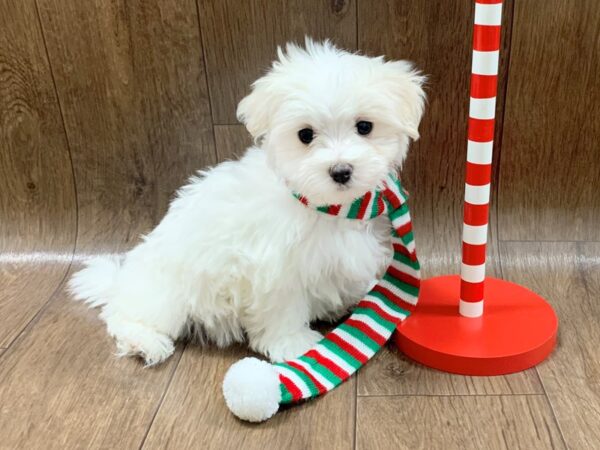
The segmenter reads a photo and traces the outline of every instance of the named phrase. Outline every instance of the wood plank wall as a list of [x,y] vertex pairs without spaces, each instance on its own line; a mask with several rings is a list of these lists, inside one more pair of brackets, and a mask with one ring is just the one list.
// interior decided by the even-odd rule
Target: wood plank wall
[[514,32],[512,41],[504,128],[498,189],[501,214],[499,220],[500,238],[508,240],[595,241],[600,240],[600,90],[599,86],[600,24],[600,4],[594,0],[571,2],[538,0],[516,1],[513,25]]
[[[6,249],[18,252],[70,248],[77,219],[78,252],[120,251],[160,219],[174,190],[196,169],[231,156],[215,149],[215,138],[240,145],[248,140],[243,129],[236,127],[235,107],[255,78],[265,71],[273,57],[276,45],[308,35],[331,39],[345,48],[412,60],[429,76],[429,100],[420,141],[415,144],[404,175],[413,195],[420,234],[437,235],[443,243],[456,244],[461,212],[472,6],[470,1],[330,1],[316,0],[272,1],[162,0],[158,2],[126,1],[27,0],[22,2],[3,2],[0,60],[3,66],[0,200],[4,219],[0,236]],[[595,186],[600,176],[598,103],[598,6],[593,0],[571,3],[536,0],[515,2],[507,0],[505,7],[495,160],[495,203],[501,210],[498,222],[502,239],[532,240],[543,235],[544,239],[600,240],[600,199]]]

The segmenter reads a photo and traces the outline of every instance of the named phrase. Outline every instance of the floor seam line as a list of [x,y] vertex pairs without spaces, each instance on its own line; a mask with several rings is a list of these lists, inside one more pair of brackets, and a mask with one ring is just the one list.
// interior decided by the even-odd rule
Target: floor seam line
[[138,448],[140,450],[144,447],[146,441],[151,429],[160,410],[161,409],[174,377],[176,372],[184,353],[187,348],[187,343],[186,341],[179,357],[175,363],[171,373],[159,400],[156,408],[153,414],[146,430]]
[[74,259],[74,252],[71,256],[71,260],[66,268],[63,276],[49,297],[21,330],[14,339],[12,339],[6,348],[6,354],[10,350],[14,348],[17,343],[39,320],[41,316],[48,308],[50,304],[57,296],[62,289],[70,272]]

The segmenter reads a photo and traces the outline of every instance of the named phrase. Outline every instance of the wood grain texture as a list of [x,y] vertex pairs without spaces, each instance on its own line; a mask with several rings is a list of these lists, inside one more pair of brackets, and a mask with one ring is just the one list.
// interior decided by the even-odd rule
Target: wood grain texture
[[0,347],[8,346],[55,290],[67,270],[73,250],[76,231],[76,202],[67,140],[61,120],[61,116],[34,1],[0,3],[0,318]]
[[0,347],[8,347],[23,330],[26,325],[31,321],[41,308],[52,296],[59,287],[66,275],[70,261],[70,255],[61,262],[35,262],[29,261],[17,263],[0,263],[0,318]]
[[235,112],[238,103],[249,91],[250,84],[270,67],[271,62],[276,56],[276,47],[290,41],[303,42],[306,35],[318,39],[328,38],[345,48],[356,49],[356,4],[350,0],[252,0],[241,2],[234,0],[198,0],[199,13],[208,70],[212,107],[212,116],[215,124],[232,124],[237,123]]
[[543,394],[543,389],[535,369],[505,376],[487,377],[468,377],[445,373],[421,366],[408,359],[390,344],[383,349],[360,373],[358,380],[358,396],[406,395],[492,395]]
[[514,395],[486,397],[475,396],[445,397],[360,397],[357,402],[356,429],[356,450],[392,448],[397,449],[422,449],[426,450],[445,449],[521,449],[525,450],[542,449],[561,449],[565,447],[545,396],[533,395]]
[[553,305],[559,318],[559,342],[557,348],[547,361],[537,367],[540,377],[568,446],[573,449],[598,448],[600,441],[600,328],[600,243],[502,243],[501,249],[507,277],[539,293]]
[[0,359],[0,430],[1,448],[31,448],[60,449],[83,448],[138,448],[155,412],[180,354],[159,367],[146,370],[136,359],[115,359],[114,344],[107,334],[95,311],[73,301],[62,291],[48,306],[28,333],[22,336]]
[[572,2],[534,0],[516,3],[514,30],[504,132],[499,200],[501,240],[600,240],[600,196],[597,189],[600,184],[600,80],[598,76],[600,47],[600,9],[596,0]]
[[[457,273],[459,266],[462,223],[468,111],[473,5],[472,1],[450,2],[444,0],[407,2],[366,0],[359,0],[358,9],[359,48],[366,53],[376,55],[384,54],[390,59],[408,59],[428,76],[426,91],[428,95],[426,112],[420,128],[421,138],[413,144],[402,175],[404,183],[411,194],[411,208],[419,252],[428,276],[443,273]],[[505,79],[508,67],[505,51],[510,44],[512,1],[506,1],[503,10],[504,28],[502,38],[503,49],[499,72],[501,80]],[[499,140],[502,124],[504,85],[500,83],[498,96],[496,133],[495,170],[499,156]],[[490,259],[496,259],[496,231],[493,225],[490,229]],[[490,219],[494,224],[495,214],[493,205]],[[493,185],[497,178],[494,172]]]
[[248,147],[252,145],[252,139],[245,127],[242,125],[215,125],[214,129],[217,159],[219,163],[226,160],[235,160],[242,156]]
[[193,1],[166,0],[158,3],[138,1],[89,2],[48,0],[40,0],[39,9],[50,56],[56,62],[55,79],[63,107],[66,128],[70,139],[80,206],[78,252],[119,250],[127,247],[161,218],[171,195],[193,171],[215,161],[214,147],[196,8]]
[[167,448],[196,448],[233,449],[238,448],[264,450],[265,446],[276,449],[349,449],[353,447],[355,408],[355,381],[352,379],[324,397],[281,411],[267,422],[260,424],[250,424],[237,420],[226,407],[222,395],[221,384],[226,371],[232,363],[247,355],[247,351],[240,349],[221,350],[213,348],[202,349],[188,345],[183,355],[173,380],[143,446],[144,449]]
[[561,449],[565,448],[547,400],[542,396],[501,396],[483,397],[479,396],[433,397],[385,397],[359,398],[357,404],[357,450],[393,448],[398,449],[422,449],[426,450],[445,449],[521,449],[525,450],[544,449]]

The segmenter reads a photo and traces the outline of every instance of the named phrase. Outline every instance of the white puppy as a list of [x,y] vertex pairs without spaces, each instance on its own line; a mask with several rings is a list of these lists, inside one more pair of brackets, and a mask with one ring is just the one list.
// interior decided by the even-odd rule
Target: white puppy
[[161,223],[122,259],[94,259],[69,282],[73,295],[103,309],[101,314],[122,355],[141,355],[149,365],[163,361],[173,353],[175,340],[193,334],[222,346],[247,339],[250,347],[275,361],[295,357],[309,349],[322,336],[308,325],[315,319],[337,319],[364,295],[387,266],[391,255],[386,219],[361,222],[329,216],[305,207],[291,194],[297,191],[316,204],[344,204],[377,187],[389,171],[399,168],[408,151],[409,139],[416,139],[424,104],[423,79],[406,61],[388,62],[342,51],[327,42],[317,43],[307,40],[305,49],[288,44],[268,73],[254,83],[252,93],[240,102],[237,114],[257,143],[238,161],[224,163],[191,179],[179,192]]

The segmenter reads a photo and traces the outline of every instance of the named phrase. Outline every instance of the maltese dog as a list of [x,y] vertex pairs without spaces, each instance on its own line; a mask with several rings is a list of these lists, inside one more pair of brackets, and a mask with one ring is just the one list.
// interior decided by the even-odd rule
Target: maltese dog
[[91,259],[69,282],[74,296],[102,309],[101,316],[116,341],[119,355],[140,355],[149,366],[163,361],[173,353],[176,339],[197,337],[221,347],[246,340],[250,348],[277,362],[304,353],[323,336],[309,327],[312,320],[334,320],[344,315],[372,287],[388,265],[392,254],[389,239],[389,226],[385,218],[366,221],[345,220],[304,207],[293,194],[298,192],[315,204],[345,204],[379,186],[389,172],[399,168],[408,152],[409,141],[418,139],[418,126],[424,109],[423,77],[406,61],[386,61],[381,57],[371,58],[338,49],[329,42],[319,43],[307,40],[304,48],[291,44],[278,51],[278,58],[266,75],[254,82],[251,93],[238,104],[237,115],[256,142],[239,161],[227,161],[190,179],[188,184],[180,189],[163,220],[142,242],[122,257]]

